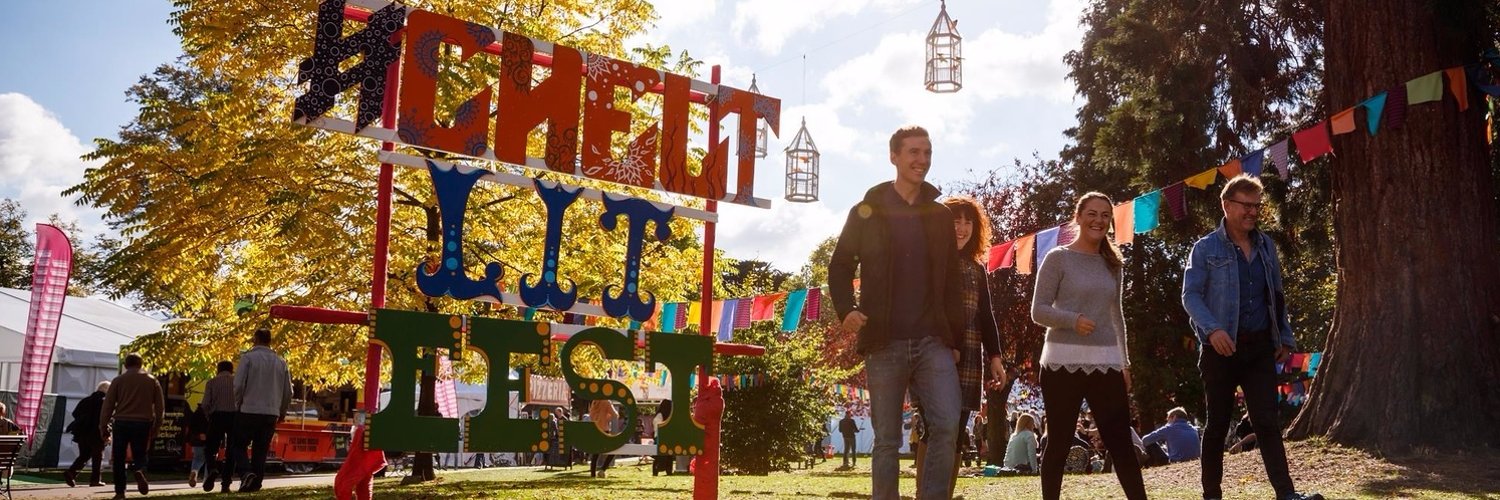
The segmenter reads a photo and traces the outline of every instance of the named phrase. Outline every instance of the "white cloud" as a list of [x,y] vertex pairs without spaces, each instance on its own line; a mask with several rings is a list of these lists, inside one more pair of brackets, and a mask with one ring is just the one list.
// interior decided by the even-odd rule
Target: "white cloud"
[[777,199],[770,210],[759,209],[728,204],[720,205],[720,223],[717,227],[716,247],[724,250],[727,255],[740,259],[755,259],[765,261],[784,271],[796,272],[805,264],[813,249],[826,238],[836,236],[843,224],[844,216],[823,203],[792,203]]
[[63,197],[62,191],[82,181],[84,172],[89,165],[79,157],[91,151],[51,113],[27,96],[19,93],[0,93],[0,180],[0,196],[17,200],[28,213],[28,223],[46,220],[52,214],[59,214],[64,221],[77,221],[87,234],[96,234],[105,230],[97,209],[74,206],[73,199]]
[[835,18],[855,15],[872,6],[887,12],[916,3],[926,3],[919,0],[741,0],[736,4],[731,27],[736,38],[742,40],[750,37],[761,52],[770,55],[778,54],[788,39],[805,31],[816,31]]
[[[647,29],[625,44],[628,46],[637,46],[647,43],[658,45],[675,38],[677,34],[691,31],[706,23],[712,23],[717,10],[718,0],[652,0],[658,18],[654,23],[656,29]],[[686,47],[673,47],[679,50]]]

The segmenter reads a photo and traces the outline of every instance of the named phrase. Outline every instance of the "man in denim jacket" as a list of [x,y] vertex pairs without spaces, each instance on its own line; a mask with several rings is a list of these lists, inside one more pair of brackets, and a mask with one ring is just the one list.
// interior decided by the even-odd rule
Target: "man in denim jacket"
[[1286,309],[1281,269],[1274,244],[1269,237],[1256,229],[1262,207],[1263,188],[1257,177],[1242,175],[1231,178],[1220,195],[1224,216],[1217,230],[1195,242],[1184,275],[1182,300],[1200,344],[1199,366],[1206,393],[1207,419],[1202,439],[1202,482],[1204,499],[1221,499],[1224,444],[1235,403],[1235,387],[1242,387],[1250,417],[1261,445],[1261,453],[1268,477],[1279,500],[1322,499],[1319,495],[1305,496],[1296,492],[1291,479],[1281,435],[1277,393],[1276,362],[1285,360],[1296,346]]

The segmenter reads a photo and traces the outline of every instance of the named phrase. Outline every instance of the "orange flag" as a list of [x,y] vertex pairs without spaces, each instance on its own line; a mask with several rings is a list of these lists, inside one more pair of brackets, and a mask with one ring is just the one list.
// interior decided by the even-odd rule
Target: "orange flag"
[[1339,135],[1353,132],[1356,128],[1354,114],[1355,110],[1358,106],[1347,109],[1336,114],[1331,117],[1332,133],[1335,135]]
[[1115,231],[1115,244],[1120,245],[1131,244],[1133,241],[1134,229],[1134,211],[1133,207],[1134,201],[1133,199],[1115,206],[1113,210],[1114,225]]
[[1027,275],[1032,274],[1033,260],[1033,256],[1035,248],[1035,233],[1024,237],[1016,241],[1015,260],[1016,269],[1018,274]]
[[1463,66],[1449,68],[1444,70],[1448,77],[1449,87],[1457,102],[1460,111],[1465,111],[1469,107],[1468,96],[1468,91],[1465,72]]
[[1235,159],[1217,168],[1218,170],[1226,179],[1232,178],[1242,173],[1242,166],[1239,159]]

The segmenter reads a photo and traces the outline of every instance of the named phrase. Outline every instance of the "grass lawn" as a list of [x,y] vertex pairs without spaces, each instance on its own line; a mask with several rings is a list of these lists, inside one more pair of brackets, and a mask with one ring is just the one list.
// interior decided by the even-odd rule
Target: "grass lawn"
[[[1320,492],[1329,498],[1379,498],[1500,499],[1500,453],[1458,456],[1415,456],[1385,460],[1357,450],[1311,442],[1292,443],[1289,452],[1299,490]],[[608,479],[590,479],[586,464],[567,471],[544,472],[536,468],[500,468],[468,472],[439,472],[439,479],[428,484],[401,486],[397,477],[376,480],[376,498],[456,499],[460,498],[579,499],[631,499],[686,498],[692,495],[691,476],[651,477],[649,466],[623,465],[610,470]],[[811,469],[763,476],[723,476],[720,485],[721,498],[867,498],[870,486],[868,457],[863,457],[853,471],[839,470],[837,460],[826,461]],[[1199,464],[1191,462],[1146,470],[1145,479],[1152,499],[1199,499]],[[1258,453],[1226,456],[1225,494],[1232,498],[1272,498]],[[1000,478],[960,477],[956,494],[966,498],[1038,499],[1040,495],[1037,476]],[[1112,474],[1066,475],[1063,486],[1064,498],[1114,499],[1123,496]],[[235,498],[278,499],[331,498],[329,486],[276,488]],[[903,493],[913,495],[916,481],[907,471],[900,481]],[[218,495],[185,495],[177,498],[223,498]],[[910,461],[903,461],[903,472],[909,470]]]

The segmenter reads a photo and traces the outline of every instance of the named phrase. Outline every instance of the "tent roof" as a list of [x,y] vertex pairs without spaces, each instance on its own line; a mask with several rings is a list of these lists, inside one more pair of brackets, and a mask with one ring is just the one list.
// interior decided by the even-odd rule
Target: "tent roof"
[[[105,353],[116,356],[121,346],[142,335],[159,331],[167,322],[140,313],[110,301],[98,298],[69,296],[65,301],[56,346],[60,349]],[[0,288],[0,331],[11,331],[24,336],[27,325],[31,292],[27,290]],[[14,353],[18,359],[20,353]]]

